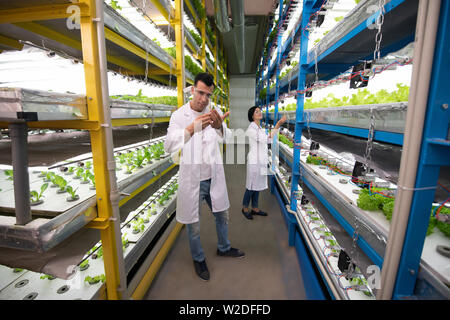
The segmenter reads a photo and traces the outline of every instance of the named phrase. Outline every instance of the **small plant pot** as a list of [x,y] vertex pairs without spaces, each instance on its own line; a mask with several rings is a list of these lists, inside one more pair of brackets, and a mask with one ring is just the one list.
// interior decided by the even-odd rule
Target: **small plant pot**
[[89,263],[83,266],[80,266],[80,271],[84,271],[88,269],[90,265],[89,264]]
[[132,174],[132,172],[130,171],[126,171],[125,174]]
[[145,224],[148,223],[149,223],[149,218],[144,218],[143,221]]
[[81,179],[81,177],[77,176],[75,176],[74,179]]
[[56,188],[60,186],[53,184],[49,187],[54,188]]
[[339,183],[343,184],[347,184],[348,182],[348,180],[346,179],[341,179],[340,178]]
[[34,202],[32,201],[30,202],[30,206],[35,206],[43,203],[45,201],[43,200],[39,200]]
[[77,195],[74,197],[70,196],[66,198],[67,203],[68,202],[70,202],[74,201],[79,200],[79,195]]
[[90,182],[88,181],[84,181],[84,180],[79,183],[81,184],[87,184]]
[[57,192],[57,194],[60,194],[68,192],[64,189],[58,189]]
[[90,188],[88,189],[92,190],[96,190],[96,187],[94,186],[90,186]]
[[41,173],[37,176],[40,178],[42,178],[46,176],[45,174]]
[[360,194],[360,190],[358,189],[354,189],[351,191],[355,194]]
[[134,234],[138,234],[140,231],[140,229],[133,228],[132,233]]
[[64,175],[68,176],[73,174],[73,172],[65,172]]

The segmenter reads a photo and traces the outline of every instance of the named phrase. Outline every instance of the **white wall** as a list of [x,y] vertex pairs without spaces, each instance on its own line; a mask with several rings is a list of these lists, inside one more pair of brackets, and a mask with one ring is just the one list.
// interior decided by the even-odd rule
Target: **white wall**
[[255,101],[255,85],[256,81],[254,75],[242,75],[238,76],[230,76],[230,129],[241,129],[246,130],[249,124],[247,115],[248,109],[254,105]]

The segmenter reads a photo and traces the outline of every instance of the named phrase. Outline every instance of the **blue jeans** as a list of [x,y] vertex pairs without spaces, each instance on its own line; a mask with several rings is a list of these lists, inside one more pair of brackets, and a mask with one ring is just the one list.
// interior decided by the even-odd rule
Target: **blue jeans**
[[[223,252],[229,250],[231,247],[230,241],[228,239],[228,210],[220,212],[213,212],[215,217],[217,237],[218,237],[218,250]],[[200,240],[200,219],[199,221],[191,224],[186,224],[188,233],[190,248],[191,253],[193,260],[200,262],[205,260],[205,255],[202,248]],[[210,195],[210,190],[211,180],[209,179],[200,182],[199,203],[199,220],[200,218],[200,211],[201,205],[203,200],[205,200],[212,212],[211,198]]]
[[259,191],[250,190],[246,189],[243,200],[243,206],[244,208],[248,208],[251,200],[252,203],[252,207],[254,208],[258,208],[258,203]]

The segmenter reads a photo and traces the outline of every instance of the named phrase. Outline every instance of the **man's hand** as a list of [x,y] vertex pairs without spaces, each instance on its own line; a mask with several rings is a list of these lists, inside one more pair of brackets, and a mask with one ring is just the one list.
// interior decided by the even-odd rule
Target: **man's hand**
[[217,111],[218,110],[213,109],[210,113],[210,117],[212,122],[211,125],[214,129],[221,129],[222,127],[222,123],[229,114],[229,111],[227,112],[222,116],[221,117]]
[[194,131],[197,127],[197,130],[201,128],[201,130],[205,129],[206,127],[212,123],[212,121],[210,117],[210,113],[208,113],[198,117],[188,126],[186,128],[190,135],[191,137],[194,133]]

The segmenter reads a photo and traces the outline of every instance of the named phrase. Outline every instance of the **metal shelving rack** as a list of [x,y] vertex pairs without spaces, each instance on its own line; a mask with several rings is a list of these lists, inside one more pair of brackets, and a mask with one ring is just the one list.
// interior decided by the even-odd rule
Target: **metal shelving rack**
[[[184,53],[185,43],[195,57],[202,62],[203,70],[212,69],[205,59],[205,39],[215,55],[215,80],[219,65],[226,78],[222,61],[218,61],[219,38],[213,48],[208,37],[203,36],[203,45],[200,49],[183,25],[183,14],[185,5],[201,34],[205,35],[206,17],[200,21],[197,13],[189,0],[175,0],[175,8],[166,0],[152,0],[145,14],[159,16],[170,24],[169,38],[175,40],[177,53],[174,59],[102,0],[80,0],[79,2],[67,1],[52,2],[40,1],[38,5],[33,1],[22,1],[18,3],[0,2],[0,49],[21,50],[23,40],[40,46],[45,42],[45,48],[66,54],[83,61],[86,85],[86,96],[60,95],[61,100],[42,99],[42,104],[49,104],[63,111],[49,117],[49,112],[40,112],[39,106],[3,110],[0,116],[0,128],[9,128],[13,138],[13,158],[15,194],[23,193],[24,199],[29,199],[29,189],[26,144],[26,133],[28,128],[75,129],[89,130],[92,149],[92,158],[96,183],[96,196],[86,203],[75,216],[84,217],[83,213],[90,212],[81,223],[71,230],[72,234],[84,226],[99,230],[103,249],[105,281],[106,294],[102,297],[110,299],[142,298],[165,257],[182,227],[179,223],[173,224],[163,244],[159,246],[156,256],[137,272],[129,286],[127,274],[134,263],[125,258],[122,247],[118,208],[134,197],[176,166],[170,160],[151,172],[121,186],[116,182],[112,143],[112,127],[169,121],[172,107],[109,100],[106,69],[126,75],[144,75],[163,84],[170,84],[172,75],[176,76],[176,86],[178,93],[178,107],[184,104],[184,87],[186,82],[193,84],[193,76],[184,69]],[[6,229],[13,230],[26,230],[28,223],[33,222],[29,207],[19,209],[16,201],[16,219]],[[141,245],[132,255],[135,261],[144,251]],[[79,27],[68,28],[69,23],[79,18]],[[229,88],[222,81],[218,84],[224,92],[229,92]],[[228,98],[219,100],[228,107]],[[43,94],[34,92],[34,97]],[[72,109],[67,112],[67,104]],[[176,209],[172,205],[171,214]],[[38,251],[49,249],[41,247]],[[131,194],[120,194],[126,191]],[[62,218],[56,217],[59,223]],[[138,1],[132,1],[139,6]]]
[[[448,48],[449,1],[409,1],[395,0],[382,2],[384,9],[383,38],[380,49],[380,57],[400,49],[416,39],[427,42],[430,69],[424,74],[432,73],[420,84],[426,88],[430,87],[421,101],[426,107],[425,122],[415,124],[414,129],[423,126],[423,134],[412,137],[411,114],[417,99],[411,92],[409,103],[346,107],[315,110],[303,110],[305,88],[314,83],[316,76],[319,81],[332,79],[360,62],[373,59],[375,31],[371,27],[378,17],[380,10],[379,1],[362,1],[312,49],[308,51],[309,23],[321,8],[336,1],[304,0],[301,16],[288,39],[278,49],[276,62],[269,66],[270,49],[258,69],[255,105],[266,106],[265,121],[274,123],[285,113],[288,117],[288,123],[296,126],[293,136],[294,148],[290,149],[280,142],[279,155],[292,169],[290,190],[286,189],[279,173],[272,178],[271,189],[276,194],[285,217],[289,233],[289,243],[296,247],[304,278],[312,279],[305,286],[309,287],[310,297],[317,299],[327,298],[340,299],[316,255],[310,236],[300,224],[298,190],[301,185],[306,185],[321,204],[334,218],[363,253],[370,259],[371,263],[381,268],[381,289],[377,290],[377,298],[386,299],[448,299],[450,295],[445,271],[436,272],[431,264],[422,258],[431,205],[434,200],[440,167],[448,165],[449,154],[448,115],[448,93],[444,88],[443,76],[449,69],[448,61],[443,61],[444,53]],[[405,151],[412,148],[414,138],[421,141],[421,150],[417,151],[418,164],[412,174],[406,174],[401,168],[392,223],[388,231],[369,221],[364,213],[358,213],[356,207],[348,197],[340,195],[343,188],[337,182],[335,186],[301,158],[301,149],[307,147],[302,136],[303,131],[310,128],[367,139],[372,134],[375,141],[403,147],[402,167],[407,166]],[[300,60],[298,66],[292,70],[288,81],[278,79],[280,58],[287,56],[291,50],[299,46]],[[286,93],[296,87],[297,109],[291,112],[278,112],[278,101],[281,94]],[[387,121],[375,123],[371,133],[370,124],[370,115],[375,113]],[[280,18],[277,28],[283,23],[283,8],[297,1],[280,1]],[[399,196],[412,199],[410,206],[397,204]],[[266,100],[259,99],[259,93],[267,83]],[[275,88],[269,90],[269,81],[275,74],[276,78]],[[415,53],[415,64],[422,63],[421,54]],[[269,114],[268,107],[271,102],[275,105],[275,112]],[[427,39],[419,38],[416,32],[427,33]],[[314,270],[319,270],[320,277],[313,277]],[[367,10],[375,5],[378,10]],[[268,73],[263,77],[265,67]]]

